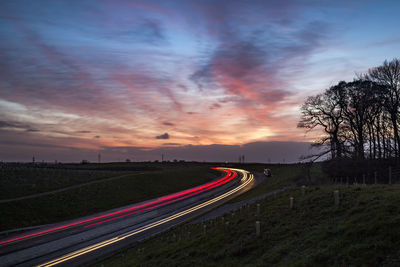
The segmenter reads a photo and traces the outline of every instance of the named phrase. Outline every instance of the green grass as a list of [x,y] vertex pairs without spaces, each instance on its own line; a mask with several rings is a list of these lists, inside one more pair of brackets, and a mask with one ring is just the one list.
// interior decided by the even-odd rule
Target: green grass
[[271,169],[272,173],[272,177],[268,177],[261,183],[254,188],[250,190],[238,197],[232,200],[231,202],[235,202],[250,198],[270,192],[277,189],[292,185],[299,185],[324,184],[327,182],[327,178],[323,175],[320,163],[316,163],[311,167],[310,176],[311,180],[308,178],[306,166],[303,164],[246,164],[238,165],[237,168],[241,168],[249,171],[262,173],[265,167]]
[[40,168],[36,168],[27,166],[21,166],[15,167],[0,168],[0,199],[8,199],[50,191],[92,181],[119,176],[130,173],[126,171],[107,171],[103,170],[99,171],[88,170],[70,169]]
[[[235,216],[225,215],[225,222],[230,221],[228,230],[220,218],[207,223],[207,232],[204,236],[202,224],[184,225],[159,235],[96,265],[115,266],[271,266],[400,266],[400,188],[396,186],[341,187],[325,186],[308,187],[303,197],[299,188],[269,197],[259,202],[261,206],[261,214],[256,217],[256,204],[235,213]],[[333,190],[340,189],[341,200],[338,209],[334,205]],[[261,237],[255,237],[255,220],[261,221]],[[295,209],[289,209],[289,199],[292,195],[295,200]]]
[[179,163],[169,162],[159,163],[137,162],[128,163],[120,162],[114,163],[103,163],[99,164],[95,163],[81,164],[44,164],[40,163],[36,164],[0,163],[0,199],[6,199],[46,192],[98,180],[115,177],[127,174],[155,171],[170,170],[180,168],[190,168],[208,165],[195,163]]
[[0,204],[0,230],[12,229],[21,227],[51,223],[74,218],[150,199],[189,188],[206,182],[222,173],[212,170],[207,166],[187,167],[177,166],[174,168],[168,168],[162,171],[146,172],[143,174],[132,174],[115,180],[105,181],[99,183],[87,185],[54,194],[34,198],[30,199]]

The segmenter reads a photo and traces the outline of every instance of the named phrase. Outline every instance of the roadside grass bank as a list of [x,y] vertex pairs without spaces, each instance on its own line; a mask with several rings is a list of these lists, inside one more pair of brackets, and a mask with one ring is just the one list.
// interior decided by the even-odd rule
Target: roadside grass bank
[[255,187],[236,198],[230,201],[232,203],[255,197],[291,185],[320,185],[329,183],[328,177],[323,172],[320,163],[315,163],[311,166],[304,164],[239,164],[235,167],[258,173],[263,173],[264,168],[269,168],[272,172],[272,177],[266,177],[264,181],[263,181]]
[[121,176],[121,175],[156,171],[169,170],[180,168],[190,168],[204,166],[205,164],[192,163],[170,162],[154,163],[156,162],[130,162],[126,163],[122,162],[106,163],[96,163],[74,164],[70,163],[64,164],[59,163],[55,164],[45,163],[0,163],[0,200],[14,198],[46,192],[99,180]]
[[8,166],[6,167],[0,168],[0,200],[14,198],[41,193],[59,189],[75,185],[118,176],[131,173],[127,171],[106,171],[102,170],[96,171],[90,170],[70,169],[38,168],[27,166],[13,167],[15,166]]
[[212,169],[208,166],[199,166],[183,167],[179,165],[174,168],[166,168],[165,170],[139,173],[135,173],[113,180],[106,180],[98,183],[85,185],[65,191],[49,195],[7,203],[0,203],[0,231],[28,226],[52,223],[87,215],[143,201],[179,191],[201,184],[205,183],[223,174]]
[[[94,266],[223,266],[268,266],[272,265],[289,266],[400,266],[400,204],[400,186],[377,185],[364,187],[360,186],[313,186],[307,187],[303,196],[301,188],[292,189],[264,199],[258,202],[260,206],[258,214],[256,203],[240,209],[235,212],[204,223],[182,225],[152,238],[101,262],[94,264]],[[339,190],[339,205],[335,206],[333,190]],[[256,236],[256,221],[260,221],[260,235]],[[290,197],[294,197],[294,207],[290,209]]]

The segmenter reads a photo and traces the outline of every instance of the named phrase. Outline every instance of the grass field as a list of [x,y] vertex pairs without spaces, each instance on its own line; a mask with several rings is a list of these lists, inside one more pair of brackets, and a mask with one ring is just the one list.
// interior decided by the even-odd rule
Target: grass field
[[0,199],[8,199],[45,192],[92,181],[123,175],[129,173],[128,171],[106,171],[102,170],[96,171],[91,170],[69,169],[43,168],[36,168],[24,166],[17,167],[0,168]]
[[[206,235],[202,223],[183,225],[153,238],[95,265],[96,266],[246,266],[269,266],[273,265],[286,266],[400,266],[400,204],[400,188],[396,186],[341,187],[325,186],[308,187],[304,196],[298,188],[265,199],[259,202],[261,209],[260,215],[256,215],[256,203],[234,215],[226,214],[223,222],[221,217],[207,223]],[[340,206],[335,208],[333,193],[336,189],[340,190]],[[258,219],[261,224],[261,235],[257,237],[255,231],[255,223]],[[289,197],[294,197],[294,209],[289,208]],[[225,226],[228,220],[229,227]]]
[[[168,165],[164,169],[158,170],[139,172],[130,172],[130,174],[114,180],[105,180],[101,182],[87,185],[54,194],[47,195],[24,200],[5,203],[0,203],[0,231],[3,230],[36,225],[46,224],[74,218],[150,199],[205,183],[219,175],[223,175],[216,171],[211,170],[209,166],[188,164],[189,165]],[[83,174],[79,171],[89,171],[87,170],[72,171],[71,174],[79,173],[78,178],[70,178],[77,181]],[[93,177],[101,177],[106,171],[99,169],[100,174],[93,175]],[[37,181],[44,178],[36,177],[31,175],[30,178]],[[121,175],[121,173],[114,171],[113,175]],[[63,170],[67,173],[71,170]]]

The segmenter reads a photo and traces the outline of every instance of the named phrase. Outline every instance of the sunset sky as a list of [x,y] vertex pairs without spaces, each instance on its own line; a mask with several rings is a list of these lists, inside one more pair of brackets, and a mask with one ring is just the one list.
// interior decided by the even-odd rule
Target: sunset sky
[[3,0],[0,4],[0,161],[30,161],[33,155],[39,160],[79,161],[85,159],[96,161],[98,152],[102,153],[104,161],[160,159],[160,154],[165,153],[168,159],[235,161],[244,152],[248,161],[295,161],[313,139],[296,126],[299,116],[299,108],[307,96],[315,94],[341,80],[352,80],[355,75],[400,55],[400,1],[231,1],[35,1]]

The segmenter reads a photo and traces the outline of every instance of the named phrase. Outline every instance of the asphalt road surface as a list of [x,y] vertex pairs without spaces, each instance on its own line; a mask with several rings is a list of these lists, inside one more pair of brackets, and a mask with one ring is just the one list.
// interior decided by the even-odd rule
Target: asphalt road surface
[[209,183],[166,196],[82,218],[49,226],[41,229],[0,240],[0,266],[52,266],[56,265],[75,266],[83,265],[108,256],[139,241],[146,239],[156,234],[189,220],[217,207],[254,186],[254,175],[244,170],[228,168],[216,168],[225,173],[223,177]]

